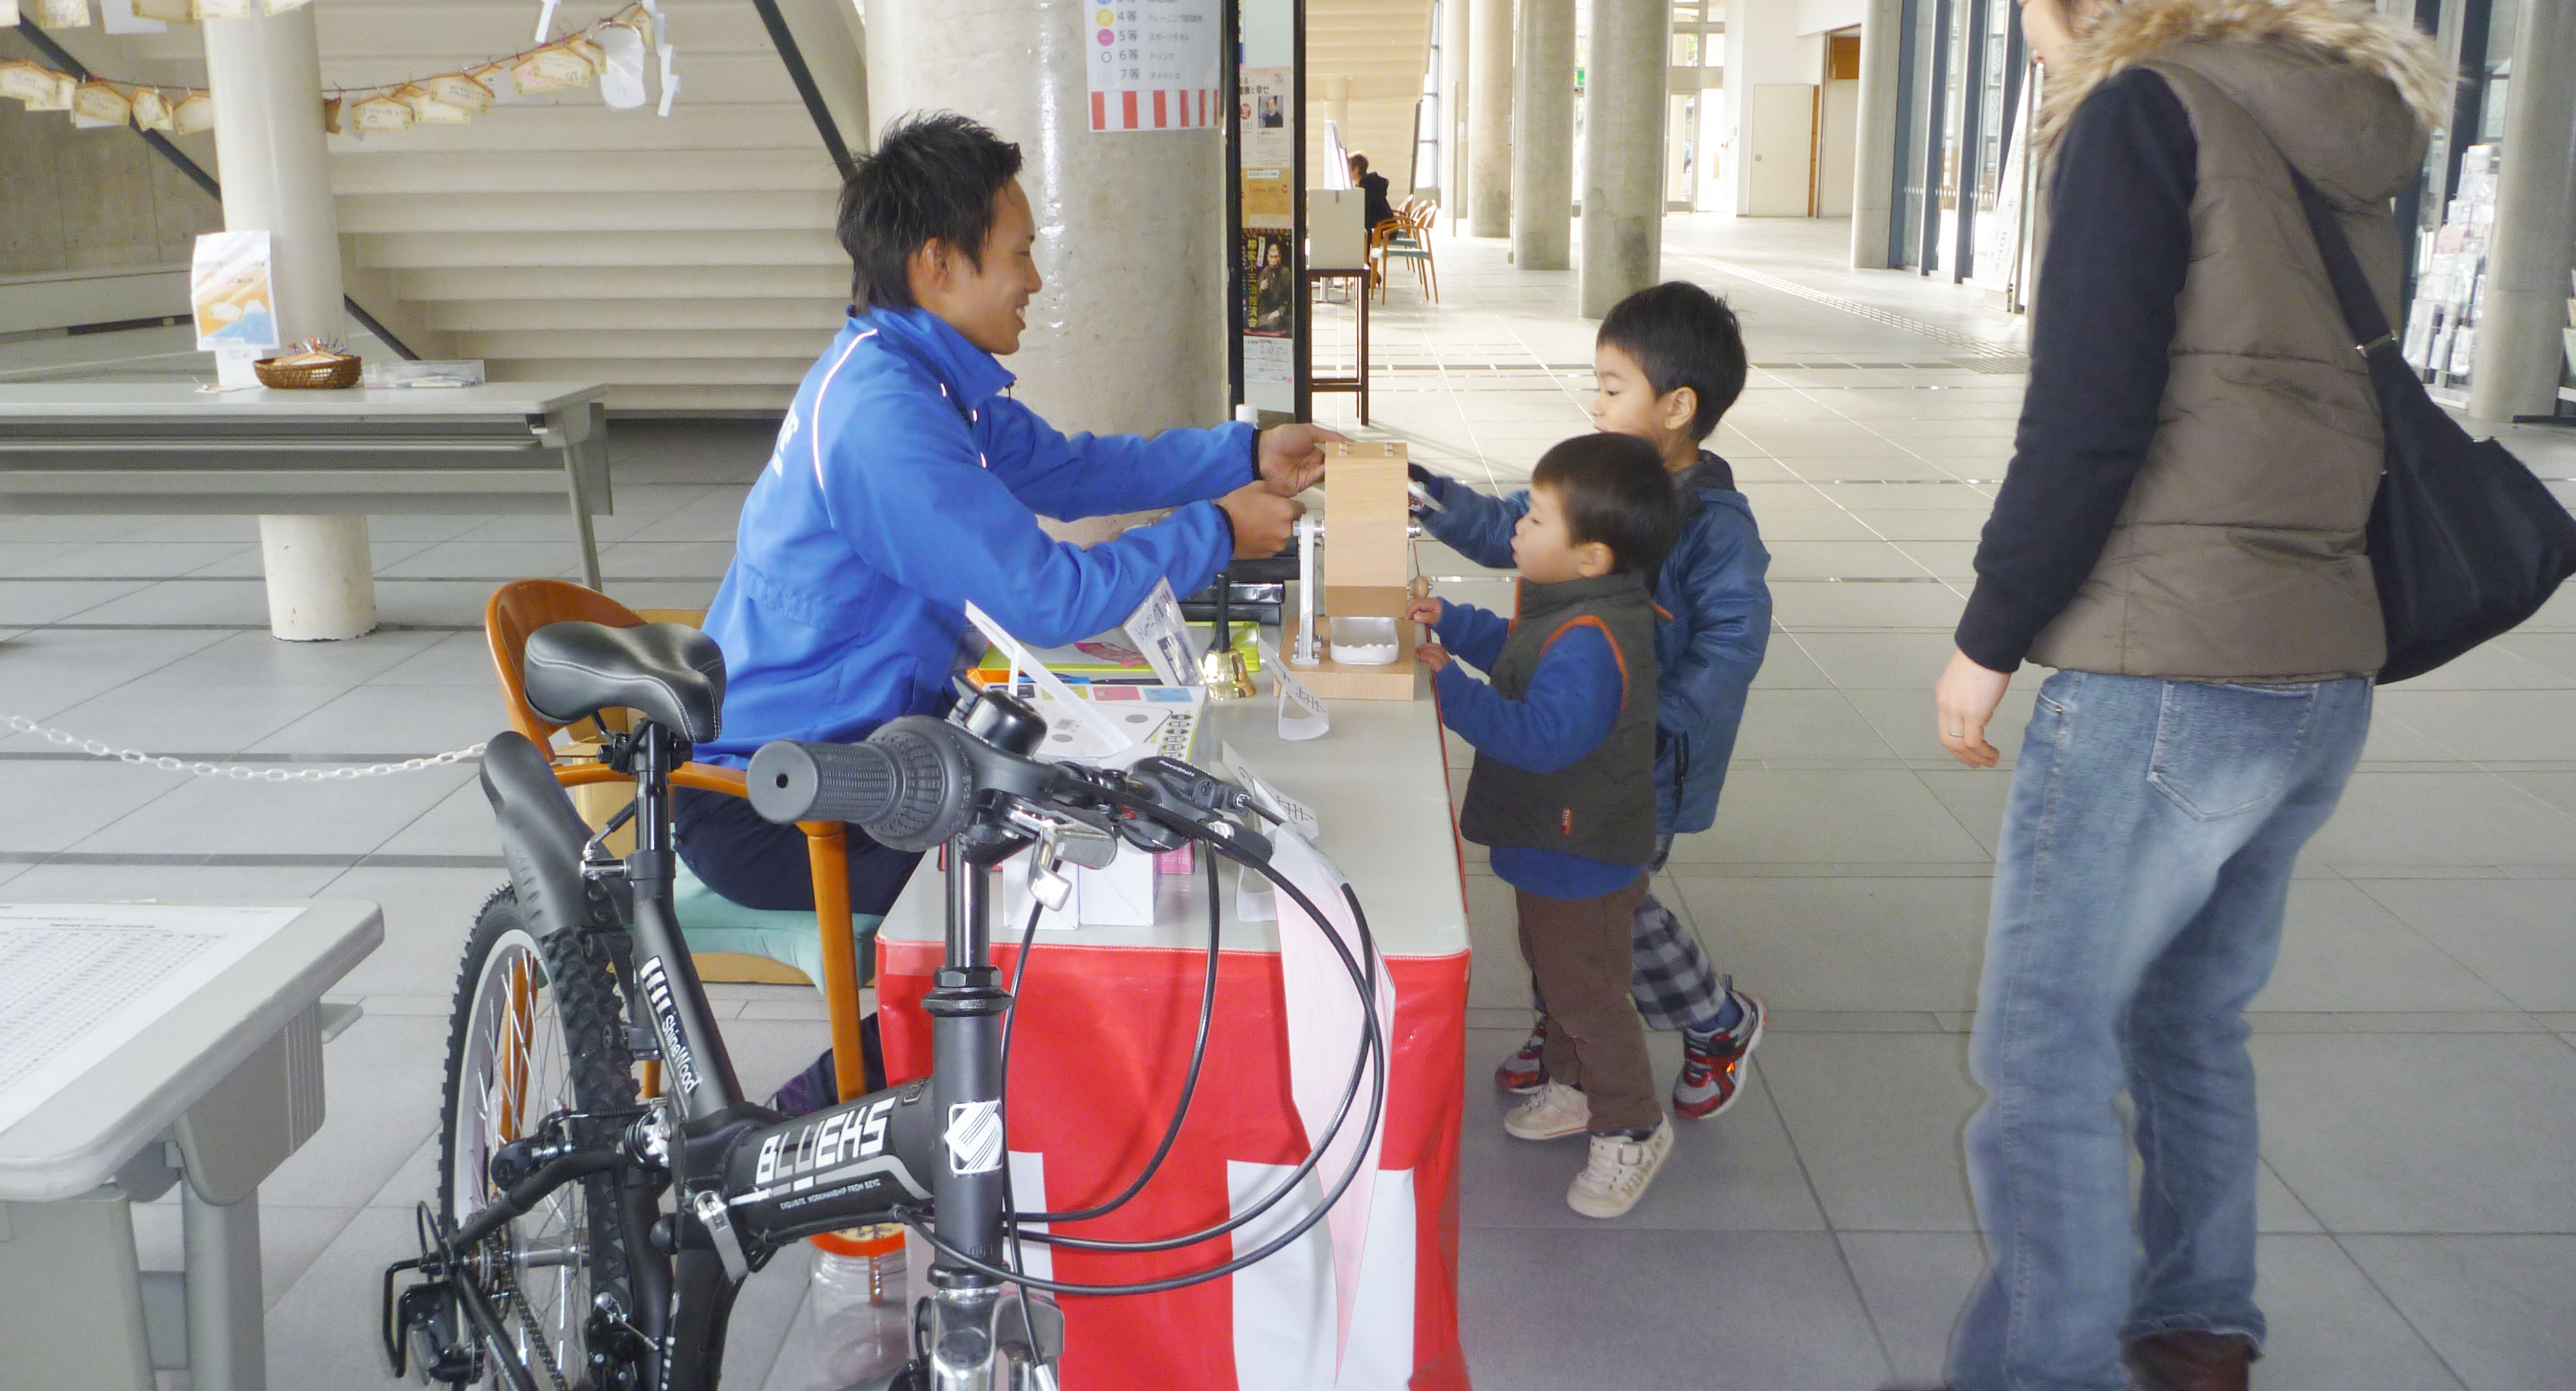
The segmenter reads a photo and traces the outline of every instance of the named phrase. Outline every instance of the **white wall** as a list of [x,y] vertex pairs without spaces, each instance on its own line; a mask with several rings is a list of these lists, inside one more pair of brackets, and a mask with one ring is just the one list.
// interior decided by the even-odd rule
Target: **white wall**
[[1743,167],[1748,149],[1748,96],[1756,86],[1821,82],[1825,47],[1822,32],[1802,33],[1804,10],[1810,5],[1834,5],[1842,0],[1729,0],[1726,7],[1725,82],[1722,93],[1719,208],[1737,215],[1751,215],[1751,186]]

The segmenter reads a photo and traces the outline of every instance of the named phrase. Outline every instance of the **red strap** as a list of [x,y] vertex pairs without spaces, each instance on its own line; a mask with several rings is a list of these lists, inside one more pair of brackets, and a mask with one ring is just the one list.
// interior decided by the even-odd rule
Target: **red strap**
[[1586,614],[1569,619],[1553,631],[1542,645],[1540,657],[1558,640],[1577,628],[1588,626],[1599,630],[1608,643],[1618,668],[1622,685],[1620,708],[1624,712],[1628,695],[1629,675],[1624,656],[1615,637],[1605,622],[1597,616]]

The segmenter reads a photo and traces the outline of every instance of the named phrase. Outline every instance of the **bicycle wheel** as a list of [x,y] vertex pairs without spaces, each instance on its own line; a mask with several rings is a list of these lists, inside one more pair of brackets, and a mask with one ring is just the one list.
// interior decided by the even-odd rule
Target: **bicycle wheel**
[[[499,1191],[488,1174],[491,1158],[503,1145],[533,1135],[550,1115],[631,1108],[638,1094],[620,1017],[621,999],[602,935],[566,930],[541,940],[508,887],[481,908],[459,974],[442,1105],[439,1185],[442,1216],[457,1224],[483,1210]],[[515,1339],[514,1351],[543,1388],[606,1388],[620,1380],[605,1349],[592,1349],[589,1324],[594,1305],[604,1297],[617,1312],[631,1310],[627,1256],[616,1206],[617,1178],[609,1172],[566,1185],[486,1243],[483,1285]],[[505,1385],[497,1369],[486,1367],[480,1386]]]

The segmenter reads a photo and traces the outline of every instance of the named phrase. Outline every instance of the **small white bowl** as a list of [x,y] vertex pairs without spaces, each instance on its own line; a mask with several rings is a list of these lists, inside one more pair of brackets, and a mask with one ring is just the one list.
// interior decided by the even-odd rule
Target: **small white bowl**
[[1396,619],[1382,617],[1334,617],[1329,630],[1329,656],[1333,662],[1348,665],[1390,665],[1397,661],[1399,651],[1397,639]]

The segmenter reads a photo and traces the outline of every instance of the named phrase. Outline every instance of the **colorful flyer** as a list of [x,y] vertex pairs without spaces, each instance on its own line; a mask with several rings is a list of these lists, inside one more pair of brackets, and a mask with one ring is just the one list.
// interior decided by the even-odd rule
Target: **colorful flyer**
[[197,237],[192,264],[191,299],[199,351],[234,349],[274,349],[280,346],[271,272],[271,234],[265,230],[212,232]]
[[1091,127],[1095,133],[1218,128],[1224,121],[1220,60],[1221,0],[1096,0],[1090,13],[1092,42],[1087,44]]

